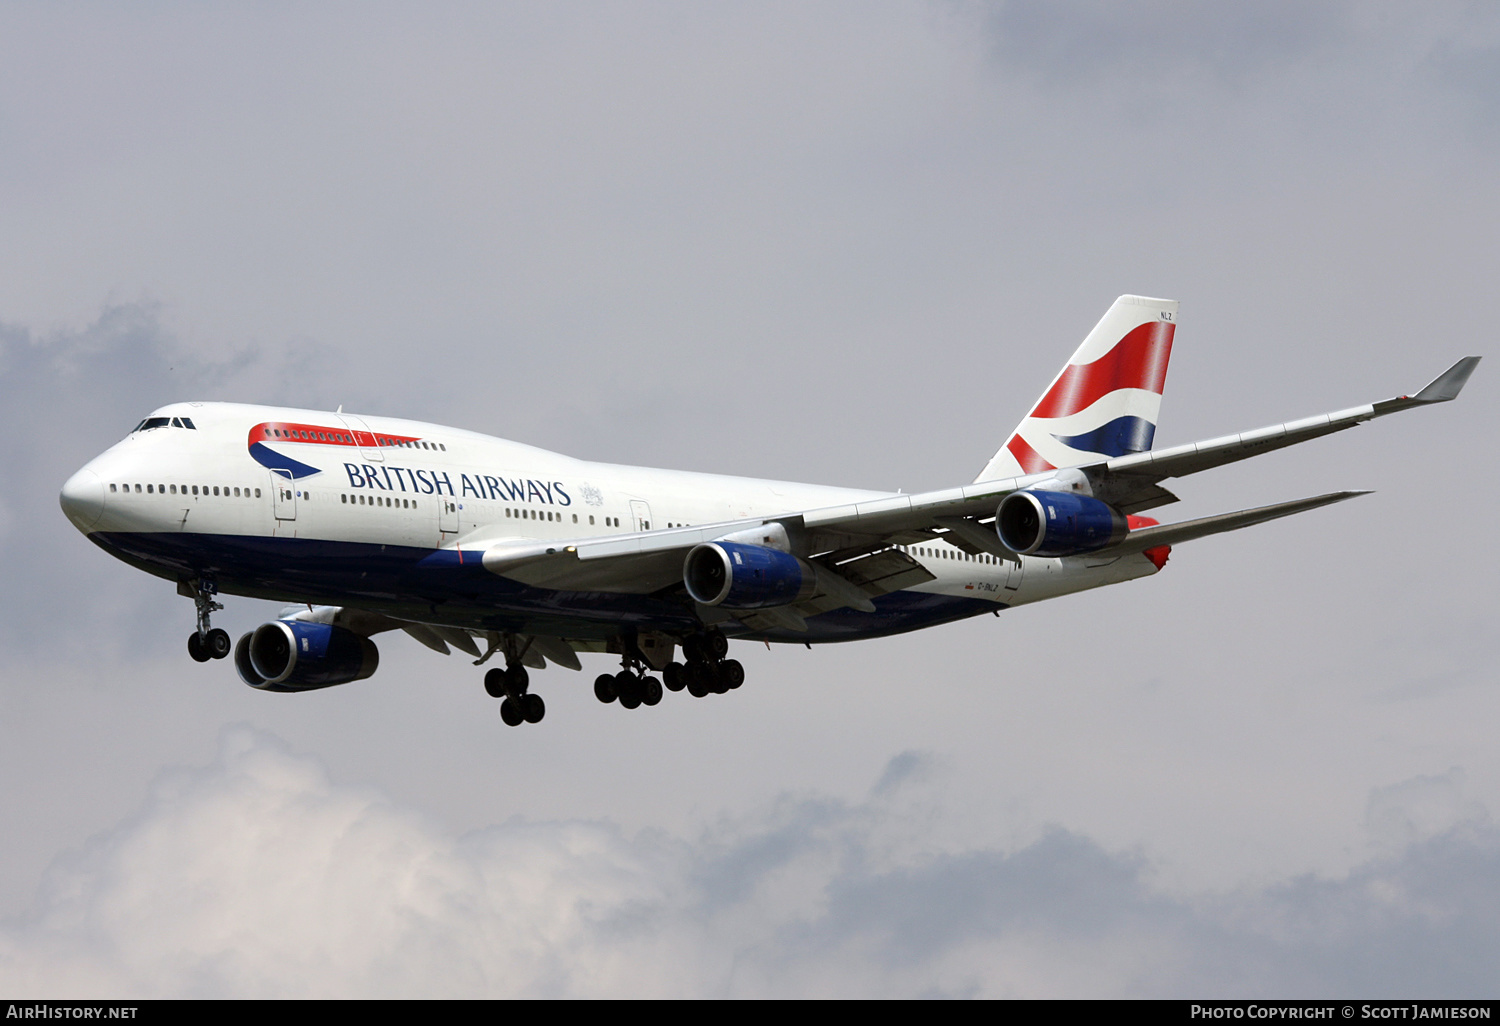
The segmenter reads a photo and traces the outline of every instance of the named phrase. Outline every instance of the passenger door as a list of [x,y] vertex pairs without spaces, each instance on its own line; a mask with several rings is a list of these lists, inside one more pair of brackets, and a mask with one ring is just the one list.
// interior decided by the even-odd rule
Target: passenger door
[[296,517],[296,487],[295,482],[275,472],[269,474],[271,485],[275,517],[279,521],[294,521]]
[[647,531],[651,529],[651,514],[648,503],[642,500],[631,500],[630,505],[635,531]]

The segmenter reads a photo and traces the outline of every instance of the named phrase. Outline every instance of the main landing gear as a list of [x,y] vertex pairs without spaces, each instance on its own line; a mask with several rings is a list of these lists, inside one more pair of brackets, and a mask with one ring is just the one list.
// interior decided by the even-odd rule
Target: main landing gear
[[661,700],[663,683],[666,689],[676,692],[686,689],[695,697],[704,697],[711,693],[722,694],[739,687],[744,681],[744,669],[737,660],[727,659],[728,641],[721,632],[715,630],[687,638],[682,644],[687,663],[673,661],[663,669],[661,682],[647,674],[646,664],[635,654],[626,655],[621,673],[602,675],[595,680],[595,696],[605,704],[618,700],[624,708],[633,709],[641,705],[654,706]]
[[596,697],[605,704],[618,700],[621,706],[627,709],[634,709],[642,705],[655,706],[661,701],[663,694],[662,683],[657,678],[647,675],[647,665],[632,657],[628,656],[624,658],[622,671],[616,675],[603,674],[596,679],[594,689]]
[[528,693],[529,676],[524,666],[517,662],[503,669],[495,666],[485,674],[484,685],[487,693],[493,698],[502,698],[500,711],[502,720],[509,726],[519,726],[522,722],[539,723],[545,715],[545,704],[539,695]]
[[197,629],[189,637],[187,645],[190,657],[200,663],[215,659],[222,659],[230,653],[232,646],[231,639],[225,630],[211,627],[210,619],[213,612],[221,610],[225,607],[213,599],[217,589],[212,581],[200,579],[196,584],[195,601],[197,617]]
[[687,639],[682,646],[687,664],[672,663],[663,671],[667,687],[676,692],[685,688],[693,697],[702,698],[711,693],[722,694],[741,686],[745,678],[743,666],[736,660],[727,658],[728,641],[718,630]]

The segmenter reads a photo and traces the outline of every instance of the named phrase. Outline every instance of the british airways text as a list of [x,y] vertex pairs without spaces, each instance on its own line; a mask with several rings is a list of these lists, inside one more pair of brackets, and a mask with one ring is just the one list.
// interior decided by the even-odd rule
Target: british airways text
[[569,507],[573,501],[561,482],[544,482],[531,479],[510,479],[489,475],[470,475],[461,473],[458,492],[447,472],[386,466],[359,465],[344,463],[351,488],[368,488],[424,494],[462,495],[484,500],[522,502],[535,502]]

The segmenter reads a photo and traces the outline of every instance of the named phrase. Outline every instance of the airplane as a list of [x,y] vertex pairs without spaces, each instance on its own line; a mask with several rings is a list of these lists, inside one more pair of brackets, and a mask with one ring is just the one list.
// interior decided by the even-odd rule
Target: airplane
[[[1161,483],[1336,432],[1384,415],[1456,399],[1480,359],[1466,356],[1415,394],[1164,450],[1152,448],[1178,315],[1177,301],[1126,295],[1116,300],[972,483],[916,495],[593,463],[457,428],[392,418],[213,402],[163,406],[66,480],[59,501],[70,522],[107,553],[175,585],[197,608],[188,654],[199,662],[230,656],[244,683],[267,692],[302,692],[369,678],[380,665],[372,635],[398,629],[439,654],[463,651],[479,666],[500,655],[483,680],[508,726],[542,721],[546,704],[530,686],[528,668],[581,667],[579,652],[618,655],[622,670],[596,677],[595,697],[631,709],[659,704],[665,689],[703,697],[739,688],[745,671],[728,653],[730,640],[817,645],[907,632],[1159,573],[1174,545],[1346,500],[1366,492],[1341,491],[1166,525],[1140,514],[1178,500]],[[234,642],[210,621],[226,593],[295,604]]]

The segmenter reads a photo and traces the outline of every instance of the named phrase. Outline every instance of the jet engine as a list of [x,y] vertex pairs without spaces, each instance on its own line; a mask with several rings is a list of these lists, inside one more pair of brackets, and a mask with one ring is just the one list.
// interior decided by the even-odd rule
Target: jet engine
[[266,623],[241,637],[234,651],[235,666],[244,682],[260,690],[288,692],[318,689],[369,677],[377,670],[379,659],[377,648],[369,639],[346,629],[328,624],[290,620],[279,620]]
[[1049,557],[1070,555],[1094,551],[1121,540],[1129,530],[1126,517],[1108,504],[1088,496],[1053,491],[1017,491],[1006,496],[997,508],[996,529],[1002,543],[1017,554]]
[[817,590],[817,574],[813,567],[788,553],[766,546],[721,541],[697,545],[689,552],[684,562],[684,582],[690,595],[700,604],[731,609],[752,609],[787,605],[810,597]]

